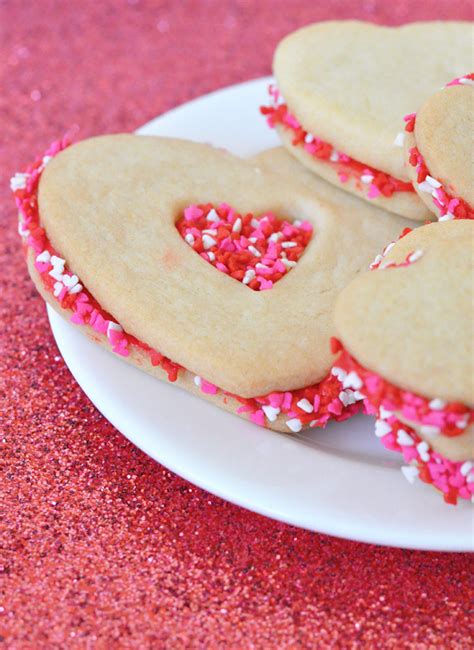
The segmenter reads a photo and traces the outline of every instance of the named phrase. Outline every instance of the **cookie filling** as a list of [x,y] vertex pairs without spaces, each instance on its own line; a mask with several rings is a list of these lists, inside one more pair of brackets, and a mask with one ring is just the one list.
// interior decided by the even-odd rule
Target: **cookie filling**
[[360,189],[367,186],[367,198],[372,199],[382,196],[386,198],[392,197],[395,192],[414,192],[413,185],[409,182],[402,181],[386,173],[369,166],[350,157],[346,154],[338,151],[329,143],[305,130],[283,100],[279,91],[275,86],[271,85],[268,90],[272,101],[270,105],[260,107],[260,112],[266,117],[268,125],[273,128],[279,125],[293,133],[292,145],[301,147],[309,154],[318,160],[333,166],[337,173],[341,183],[345,183],[351,178],[355,179]]
[[[424,192],[432,196],[432,200],[439,214],[438,221],[444,221],[456,219],[474,219],[474,209],[465,201],[461,198],[453,196],[448,187],[440,181],[430,174],[424,158],[417,147],[412,147],[409,151],[409,164],[414,167],[417,173],[417,187],[420,192]],[[447,84],[447,88],[454,85],[474,85],[474,73],[456,79]],[[416,112],[403,117],[406,123],[405,128],[406,132],[411,133],[414,131],[416,122]]]
[[183,239],[205,260],[219,270],[256,291],[268,290],[294,267],[304,251],[312,236],[312,225],[306,221],[291,222],[279,219],[271,211],[257,218],[253,214],[239,215],[228,204],[221,204],[216,208],[210,204],[204,205],[192,205],[186,208],[176,226]]
[[340,354],[331,372],[346,386],[361,392],[364,396],[364,409],[368,414],[376,416],[375,434],[386,448],[402,453],[406,464],[402,468],[403,475],[412,483],[418,478],[432,485],[442,492],[446,503],[456,504],[458,498],[474,500],[474,460],[470,461],[454,462],[434,451],[428,442],[420,437],[416,430],[404,422],[409,421],[415,423],[420,433],[428,439],[438,436],[456,437],[464,433],[465,429],[474,422],[474,410],[461,403],[445,401],[441,399],[430,399],[412,392],[404,390],[359,364],[336,338],[331,340],[332,352]]
[[[54,297],[60,307],[71,313],[70,320],[77,325],[87,325],[107,339],[113,352],[126,358],[136,349],[146,353],[152,365],[163,368],[170,382],[176,381],[181,373],[189,372],[180,365],[125,331],[95,299],[52,245],[40,223],[38,204],[38,186],[42,172],[52,157],[71,144],[64,139],[52,144],[46,153],[24,172],[17,174],[10,180],[19,214],[19,230],[26,254],[33,252],[35,259],[34,266],[41,279],[44,289]],[[359,412],[363,395],[358,391],[344,386],[334,374],[329,373],[321,382],[298,390],[278,391],[252,398],[244,398],[227,392],[201,377],[194,375],[194,383],[204,394],[221,395],[224,402],[229,395],[241,404],[236,412],[246,413],[254,423],[264,426],[283,415],[288,430],[295,433],[306,427],[324,427],[330,419],[342,421]],[[281,232],[280,245],[274,248],[264,245],[263,241],[249,242],[259,251],[267,256],[271,282],[275,282],[279,273],[284,274],[278,261],[289,271],[311,237],[311,225],[305,222],[289,224],[268,214],[252,224],[253,216],[247,215],[250,230],[275,229],[268,237]],[[225,262],[225,252],[219,244],[227,238],[229,228],[224,228],[221,239],[218,232],[216,242],[205,251],[204,234],[199,227],[193,244],[186,239],[188,227],[193,228],[197,220],[204,218],[212,224],[213,210],[232,227],[242,218],[242,227],[247,217],[241,218],[228,205],[216,209],[211,206],[189,206],[176,227],[192,247],[200,239],[203,249],[200,253],[206,253],[208,262],[217,261],[209,259],[209,252],[216,245],[215,256],[223,254],[222,261],[230,272],[241,271],[235,279],[243,282],[250,267],[256,270],[252,290],[270,288],[256,278],[262,277],[267,280],[269,276],[257,274],[256,264],[231,270],[231,264]],[[296,242],[297,246],[284,247],[284,242]],[[298,254],[294,249],[298,247],[302,250]]]

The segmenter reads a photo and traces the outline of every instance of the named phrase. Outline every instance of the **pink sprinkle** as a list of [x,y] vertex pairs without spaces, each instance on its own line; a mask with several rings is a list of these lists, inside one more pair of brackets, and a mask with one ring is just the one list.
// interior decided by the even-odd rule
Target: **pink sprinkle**
[[340,182],[344,183],[348,181],[349,177],[350,176],[346,173],[339,171],[338,170],[338,175]]
[[335,415],[340,415],[342,412],[343,406],[341,402],[338,398],[334,398],[330,403],[327,408],[328,412],[329,412]]
[[264,413],[262,410],[258,410],[250,415],[250,417],[251,421],[260,426],[264,426],[265,424],[265,418]]
[[215,395],[217,392],[217,387],[213,384],[201,378],[201,382],[200,387],[202,392],[208,394]]
[[313,408],[315,413],[319,410],[321,399],[319,395],[315,395],[313,402]]
[[275,392],[268,395],[268,400],[271,406],[275,408],[279,408],[281,407],[283,402],[284,396],[282,393]]
[[184,209],[184,216],[185,220],[190,221],[203,215],[203,211],[195,205],[191,205]]
[[377,187],[373,184],[372,183],[369,187],[369,191],[368,191],[367,195],[369,199],[373,199],[376,198],[381,195],[381,193]]

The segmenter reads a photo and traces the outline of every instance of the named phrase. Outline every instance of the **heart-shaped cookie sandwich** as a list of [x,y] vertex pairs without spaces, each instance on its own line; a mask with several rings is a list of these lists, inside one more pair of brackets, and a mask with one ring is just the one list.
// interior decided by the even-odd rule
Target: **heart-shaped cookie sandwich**
[[405,149],[409,174],[416,191],[427,206],[441,221],[453,219],[474,219],[474,73],[456,79],[426,101],[416,114],[408,115],[406,128]]
[[474,223],[468,219],[426,225],[411,232],[386,250],[383,259],[378,259],[373,270],[358,276],[341,293],[336,303],[335,318],[340,343],[334,342],[334,349],[341,352],[334,371],[344,381],[364,394],[367,409],[377,417],[375,432],[387,448],[403,453],[406,464],[401,470],[411,482],[417,477],[439,489],[448,503],[456,503],[458,498],[470,499],[474,493],[474,353],[473,339],[474,323],[473,298],[474,272]]
[[30,274],[42,296],[63,316],[79,326],[86,334],[156,377],[172,381],[230,411],[251,418],[255,423],[294,433],[308,426],[323,426],[330,418],[345,419],[358,410],[361,395],[329,372],[334,358],[328,347],[333,331],[332,313],[337,294],[367,264],[381,245],[381,230],[351,228],[342,212],[316,200],[304,187],[258,169],[251,164],[210,146],[175,139],[119,135],[94,138],[66,147],[66,142],[57,143],[23,174],[17,174],[11,181],[20,215],[19,229],[25,246]]
[[471,66],[473,42],[471,24],[458,22],[436,22],[416,23],[395,28],[354,21],[336,21],[309,25],[287,36],[279,45],[275,53],[273,67],[279,89],[271,87],[272,105],[261,108],[270,125],[276,127],[287,149],[312,171],[345,190],[356,194],[402,216],[422,221],[432,217],[415,192],[404,164],[403,143],[400,133],[404,115],[416,109],[432,94],[449,80],[464,73]]

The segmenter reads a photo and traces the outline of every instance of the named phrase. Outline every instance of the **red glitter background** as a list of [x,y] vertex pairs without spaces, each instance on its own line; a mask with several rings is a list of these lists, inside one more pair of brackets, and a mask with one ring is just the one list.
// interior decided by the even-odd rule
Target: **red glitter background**
[[0,634],[7,648],[108,648],[113,647],[202,648],[417,647],[470,648],[470,580],[472,566],[469,555],[415,552],[371,546],[307,532],[250,513],[197,489],[149,459],[120,435],[92,406],[66,369],[49,330],[44,306],[28,279],[16,233],[15,210],[7,188],[8,177],[42,151],[45,145],[75,125],[80,138],[103,132],[130,131],[160,113],[213,89],[269,73],[273,48],[283,35],[301,25],[324,19],[356,17],[391,24],[420,19],[473,18],[470,0],[327,2],[295,0],[110,1],[0,1],[1,63],[0,314],[0,392],[2,492]]

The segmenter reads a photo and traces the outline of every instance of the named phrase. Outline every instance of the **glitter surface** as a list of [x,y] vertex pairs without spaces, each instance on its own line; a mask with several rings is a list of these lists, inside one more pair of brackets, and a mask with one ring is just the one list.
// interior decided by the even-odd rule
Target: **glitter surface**
[[0,5],[1,88],[0,119],[2,125],[0,203],[0,434],[2,468],[0,586],[0,634],[7,648],[246,648],[375,647],[469,647],[471,561],[468,555],[413,552],[376,547],[309,533],[257,516],[203,492],[153,462],[121,436],[90,404],[70,375],[58,353],[47,323],[44,305],[28,279],[16,232],[16,215],[8,188],[8,177],[71,127],[81,138],[103,132],[130,131],[165,110],[213,89],[269,73],[273,47],[286,32],[315,20],[356,17],[394,24],[414,19],[471,18],[470,1],[395,2],[228,1],[142,2],[135,0],[64,2],[2,1]]

